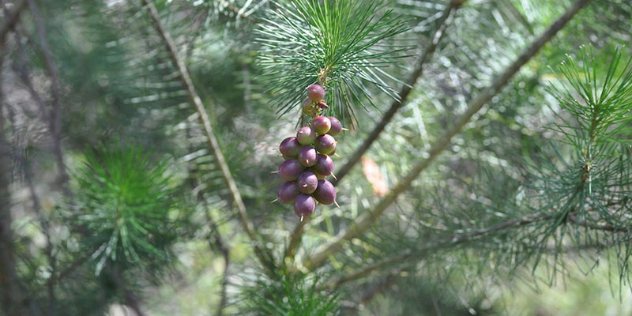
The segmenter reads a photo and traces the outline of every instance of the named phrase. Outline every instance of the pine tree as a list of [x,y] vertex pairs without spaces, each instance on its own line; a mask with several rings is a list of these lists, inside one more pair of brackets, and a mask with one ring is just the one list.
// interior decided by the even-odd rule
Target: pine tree
[[[517,282],[551,285],[572,270],[570,261],[589,268],[606,261],[622,286],[628,283],[631,190],[632,50],[621,46],[629,37],[632,6],[623,0],[593,1],[339,1],[335,0],[257,1],[246,0],[184,1],[15,1],[5,5],[0,34],[0,290],[0,315],[101,315],[120,305],[138,315],[196,314],[307,315],[365,315],[503,314],[500,304],[488,298],[489,286],[510,287]],[[284,161],[276,146],[320,115],[338,118],[348,130],[336,135],[333,182],[339,206],[319,204],[312,215],[298,218],[288,204],[271,203],[283,181],[272,172]],[[200,264],[220,267],[212,292],[198,294],[213,298],[209,306],[188,306],[173,313],[157,293],[191,275],[186,263],[202,247],[211,256]],[[302,106],[310,85],[325,87],[324,104],[310,101],[306,112]]]

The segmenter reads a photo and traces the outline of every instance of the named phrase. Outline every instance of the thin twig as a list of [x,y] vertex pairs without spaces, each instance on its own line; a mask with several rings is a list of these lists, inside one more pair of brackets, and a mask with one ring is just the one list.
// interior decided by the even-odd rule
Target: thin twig
[[407,99],[423,72],[425,64],[431,59],[439,44],[443,38],[446,30],[453,21],[457,10],[468,0],[461,0],[457,1],[451,1],[441,17],[437,22],[436,29],[430,41],[420,57],[412,73],[399,92],[397,100],[393,100],[389,109],[384,115],[381,120],[362,144],[349,158],[346,163],[341,169],[336,172],[336,179],[332,180],[332,184],[336,185],[342,180],[361,159],[362,156],[378,138],[385,128],[395,115],[406,103]]
[[268,269],[273,269],[272,256],[263,249],[259,240],[255,233],[253,224],[248,217],[244,203],[216,138],[213,131],[212,125],[207,112],[202,101],[197,92],[186,67],[179,57],[174,42],[161,21],[157,10],[151,0],[142,0],[142,2],[147,8],[148,15],[151,17],[155,29],[163,41],[166,49],[174,66],[178,72],[183,84],[186,88],[189,99],[194,105],[203,128],[205,137],[208,143],[209,148],[215,159],[220,170],[223,180],[231,195],[234,205],[237,210],[239,220],[244,230],[252,242],[256,255],[264,267]]
[[34,20],[40,42],[40,46],[43,54],[45,67],[51,80],[51,84],[52,108],[49,120],[54,146],[54,152],[59,174],[59,183],[63,191],[67,196],[69,193],[69,189],[67,186],[68,180],[68,176],[64,162],[62,147],[62,115],[61,92],[61,86],[58,71],[54,64],[52,52],[49,45],[45,26],[36,4],[34,0],[27,0]]
[[[196,199],[205,209],[205,216],[213,234],[213,239],[209,233],[208,240],[210,251],[218,250],[223,256],[225,266],[222,276],[220,295],[221,299],[216,311],[217,316],[223,316],[223,311],[228,302],[227,297],[228,277],[230,262],[230,249],[224,240],[219,230],[219,228],[208,207],[204,194],[201,190],[197,190]],[[189,175],[191,187],[194,189],[199,186],[200,182],[197,173],[197,164],[191,164],[189,169]],[[192,138],[191,131],[191,124],[187,123],[187,136]],[[193,149],[190,144],[189,149],[192,153]]]
[[306,217],[302,221],[298,223],[290,237],[290,242],[287,248],[284,253],[284,263],[287,264],[291,262],[294,257],[296,249],[300,244],[302,237],[303,232],[305,227],[311,219],[311,217]]
[[578,0],[539,37],[533,41],[529,47],[510,65],[504,71],[491,85],[481,92],[469,103],[466,111],[442,137],[432,145],[427,155],[428,158],[417,163],[412,169],[375,207],[372,211],[364,214],[355,220],[347,230],[341,232],[335,240],[325,245],[323,249],[306,260],[304,265],[309,271],[324,264],[329,257],[342,249],[344,243],[362,234],[373,225],[389,206],[393,204],[400,195],[409,189],[412,183],[443,151],[450,143],[452,138],[459,133],[477,112],[498,93],[521,68],[525,64],[548,42],[565,26],[581,8],[588,4],[592,0]]
[[526,216],[519,219],[510,220],[485,229],[478,230],[470,233],[453,235],[436,242],[432,242],[413,249],[407,249],[400,254],[380,261],[339,279],[331,283],[321,286],[320,289],[325,290],[330,290],[335,289],[346,283],[356,280],[365,276],[374,271],[393,264],[402,263],[413,258],[418,258],[423,256],[430,251],[452,247],[474,241],[491,234],[506,230],[525,226],[544,221],[550,220],[555,218],[559,215],[554,213],[552,214],[542,214]]

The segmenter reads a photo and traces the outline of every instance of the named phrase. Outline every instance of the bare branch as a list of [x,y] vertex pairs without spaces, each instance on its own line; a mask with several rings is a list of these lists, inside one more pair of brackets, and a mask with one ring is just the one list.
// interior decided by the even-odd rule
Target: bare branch
[[375,207],[372,211],[364,214],[355,220],[346,231],[342,231],[337,237],[336,240],[325,245],[322,250],[306,260],[304,265],[309,271],[324,264],[328,257],[342,249],[344,243],[362,234],[373,225],[389,206],[393,204],[400,195],[409,189],[412,183],[443,151],[450,143],[452,138],[461,131],[467,122],[508,83],[511,78],[548,42],[570,21],[581,8],[588,4],[592,0],[578,0],[541,35],[510,65],[506,69],[500,76],[495,79],[491,85],[481,92],[469,103],[466,111],[442,137],[432,145],[427,154],[428,158],[417,163],[412,169]]
[[162,23],[156,8],[150,0],[142,0],[142,3],[147,7],[147,11],[153,22],[155,29],[163,41],[174,67],[178,72],[183,84],[186,88],[189,99],[194,105],[203,128],[205,137],[208,143],[209,148],[215,159],[220,170],[223,180],[231,195],[234,205],[237,210],[239,220],[245,232],[254,244],[255,253],[265,268],[272,269],[273,264],[271,255],[264,251],[255,233],[253,224],[248,217],[244,203],[213,131],[212,125],[207,112],[193,84],[187,68],[179,57],[174,42]]
[[336,179],[332,180],[333,185],[337,185],[351,170],[360,160],[362,156],[378,138],[388,124],[399,110],[404,106],[407,99],[423,72],[425,64],[431,59],[444,36],[447,28],[453,21],[457,10],[468,0],[461,0],[457,1],[451,1],[440,19],[438,20],[436,29],[431,40],[418,60],[416,65],[412,73],[399,92],[397,100],[393,100],[389,109],[384,115],[381,120],[362,144],[349,158],[346,163],[341,169],[336,172]]

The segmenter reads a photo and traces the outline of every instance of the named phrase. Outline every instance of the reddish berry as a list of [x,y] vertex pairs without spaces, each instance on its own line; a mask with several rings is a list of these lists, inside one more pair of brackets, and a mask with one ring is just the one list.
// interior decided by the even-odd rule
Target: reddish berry
[[310,127],[309,126],[305,126],[305,127],[300,128],[298,132],[297,133],[297,137],[296,137],[301,145],[311,145],[315,140],[317,136],[316,132]]
[[308,171],[304,171],[299,177],[297,181],[298,185],[298,190],[302,193],[306,194],[310,194],[314,192],[316,189],[318,185],[318,180],[317,176],[313,173]]
[[336,146],[336,142],[332,135],[327,134],[323,134],[325,135],[318,136],[315,143],[315,147],[318,151],[319,153],[324,154],[329,154],[334,151]]
[[286,204],[293,203],[298,195],[300,194],[297,183],[298,182],[292,181],[288,182],[286,182],[279,188],[278,195],[278,199],[281,203]]
[[342,132],[342,126],[340,122],[337,118],[333,117],[329,117],[331,125],[331,126],[328,132],[327,133],[332,136],[335,136]]
[[294,203],[294,207],[295,213],[297,216],[302,217],[310,215],[314,212],[315,208],[315,202],[313,198],[311,196],[303,194],[299,194],[296,199]]
[[309,98],[308,98],[304,100],[302,104],[302,110],[305,115],[312,115],[314,110],[313,101]]
[[326,180],[319,180],[317,188],[312,195],[319,203],[327,205],[334,203],[336,196],[336,192],[335,188],[332,183]]
[[325,134],[330,130],[331,126],[331,122],[329,118],[323,116],[319,116],[314,119],[312,123],[312,126],[315,132],[319,134]]
[[323,99],[325,94],[325,91],[323,87],[319,85],[315,84],[308,87],[308,96],[312,101],[317,102]]
[[278,168],[278,172],[282,179],[286,181],[293,181],[297,179],[303,171],[304,167],[300,164],[298,160],[294,159],[288,159],[283,162]]
[[310,167],[317,163],[318,156],[317,158],[317,153],[314,147],[310,146],[303,146],[300,150],[299,152],[298,159],[300,163],[301,164],[306,167]]
[[297,158],[301,145],[298,141],[296,137],[288,137],[282,141],[279,147],[280,152],[282,153],[283,157],[287,159],[290,158]]
[[328,176],[332,173],[334,168],[334,163],[330,156],[319,154],[318,157],[317,161],[313,168],[314,173],[318,174],[316,175]]

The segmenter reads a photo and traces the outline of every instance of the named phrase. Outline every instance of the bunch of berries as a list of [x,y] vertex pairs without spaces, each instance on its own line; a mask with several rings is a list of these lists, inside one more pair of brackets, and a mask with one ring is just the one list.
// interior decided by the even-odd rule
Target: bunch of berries
[[334,117],[317,116],[321,108],[328,107],[322,100],[325,93],[324,88],[319,85],[313,85],[308,88],[308,98],[303,104],[303,112],[312,115],[313,119],[308,126],[301,127],[295,137],[288,137],[281,142],[279,149],[285,160],[279,167],[278,173],[285,182],[278,191],[278,200],[282,203],[287,204],[294,203],[294,208],[296,215],[302,218],[313,213],[317,203],[328,205],[335,203],[336,192],[332,183],[326,180],[326,176],[333,175],[334,164],[331,157],[335,152],[337,143],[333,136],[338,135],[343,129],[339,120]]

